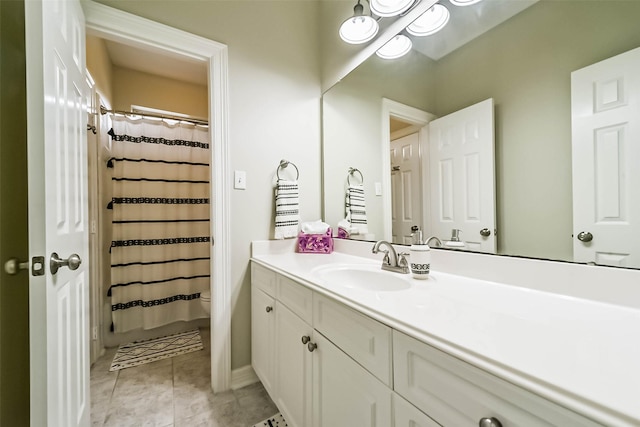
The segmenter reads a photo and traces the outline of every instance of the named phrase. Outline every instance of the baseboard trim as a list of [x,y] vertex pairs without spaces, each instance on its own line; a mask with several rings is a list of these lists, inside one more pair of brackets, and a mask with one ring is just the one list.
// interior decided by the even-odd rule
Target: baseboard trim
[[259,382],[259,379],[255,373],[251,365],[247,365],[237,369],[232,370],[231,375],[231,389],[234,390],[240,388]]

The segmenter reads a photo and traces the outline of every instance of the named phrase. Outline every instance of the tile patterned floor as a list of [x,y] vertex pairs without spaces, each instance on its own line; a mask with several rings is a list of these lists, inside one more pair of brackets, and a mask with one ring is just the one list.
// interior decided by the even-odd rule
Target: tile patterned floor
[[113,372],[108,371],[116,349],[110,349],[91,367],[91,416],[92,426],[117,427],[136,426],[180,427],[185,426],[230,427],[249,427],[278,412],[277,409],[260,383],[255,384],[233,391],[213,394],[210,385],[210,338],[208,329],[201,329],[204,350],[198,351],[135,367]]

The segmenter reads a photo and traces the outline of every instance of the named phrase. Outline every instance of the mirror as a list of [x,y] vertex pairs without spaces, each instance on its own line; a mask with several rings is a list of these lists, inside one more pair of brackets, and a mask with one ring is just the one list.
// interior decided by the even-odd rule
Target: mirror
[[[390,209],[389,184],[390,165],[383,160],[390,158],[383,147],[383,98],[441,117],[489,98],[494,98],[497,244],[499,254],[558,260],[573,261],[574,244],[572,184],[571,72],[640,46],[640,34],[637,30],[637,18],[640,14],[640,2],[634,1],[540,0],[484,33],[440,58],[432,59],[414,50],[403,58],[387,61],[373,55],[323,95],[323,183],[325,220],[334,226],[345,216],[344,198],[348,167],[359,168],[364,178],[369,239],[376,240],[390,236],[389,225],[385,225],[385,215]],[[418,42],[413,37],[414,45],[436,43],[427,37]],[[456,26],[453,14],[448,26]]]

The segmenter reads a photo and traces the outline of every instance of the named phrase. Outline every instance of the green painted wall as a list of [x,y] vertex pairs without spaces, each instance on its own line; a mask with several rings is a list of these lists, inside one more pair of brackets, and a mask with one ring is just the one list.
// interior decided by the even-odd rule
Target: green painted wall
[[[8,258],[15,257],[25,261],[28,257],[27,155],[26,148],[26,76],[24,26],[24,0],[0,1],[0,219],[0,260],[4,263]],[[0,426],[29,426],[29,339],[28,316],[28,274],[24,271],[15,276],[8,276],[2,268],[0,291]]]

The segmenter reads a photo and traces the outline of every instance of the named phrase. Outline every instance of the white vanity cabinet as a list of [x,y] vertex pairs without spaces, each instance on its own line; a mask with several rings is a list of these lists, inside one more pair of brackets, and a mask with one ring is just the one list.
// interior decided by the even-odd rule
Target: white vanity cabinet
[[394,427],[440,427],[440,424],[437,423],[425,414],[408,402],[402,397],[395,392],[393,395],[393,405]]
[[[504,427],[520,426],[525,427],[551,426],[568,427],[586,427],[601,426],[592,421],[445,353],[431,346],[397,331],[393,331],[394,379],[395,391],[443,426],[493,426],[488,420],[494,417]],[[479,423],[485,418],[486,425]]]
[[253,261],[252,266],[252,348],[252,359],[256,373],[291,427],[449,427],[478,426],[529,427],[544,426],[573,427],[593,427],[601,425],[558,404],[526,390],[406,334],[407,330],[395,330],[358,310],[340,302],[310,283],[301,284]]
[[276,390],[271,396],[290,426],[311,426],[311,404],[312,366],[313,354],[309,352],[306,344],[310,341],[314,331],[311,326],[312,310],[312,291],[281,275],[277,275],[276,279],[275,348],[275,378]]
[[310,342],[313,334],[311,326],[295,314],[278,300],[276,310],[275,352],[276,364],[275,368],[276,376],[276,390],[271,396],[290,426],[311,426],[312,380],[312,366],[313,354],[309,352],[304,342]]
[[[290,427],[388,427],[392,425],[392,390],[361,365],[371,365],[390,381],[391,330],[383,325],[331,300],[314,293],[308,288],[252,262],[252,361],[254,369]],[[312,327],[315,307],[319,307],[324,335]],[[351,355],[347,354],[332,342],[332,333],[338,342],[345,342]],[[363,332],[363,336],[352,343],[346,343],[353,332],[357,335]],[[345,335],[344,330],[354,330]]]
[[275,312],[275,285],[276,273],[262,267],[252,264],[252,286],[251,295],[252,299],[251,316],[252,364],[254,370],[262,382],[266,390],[270,393],[274,392],[275,369]]
[[313,422],[313,427],[385,427],[392,426],[392,412],[391,407],[392,391],[321,334],[316,331],[313,338],[313,343],[317,345],[314,353]]

